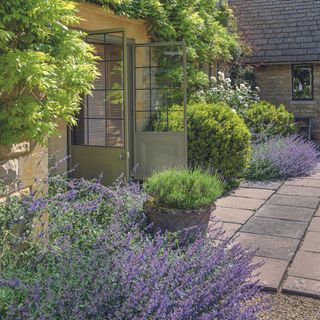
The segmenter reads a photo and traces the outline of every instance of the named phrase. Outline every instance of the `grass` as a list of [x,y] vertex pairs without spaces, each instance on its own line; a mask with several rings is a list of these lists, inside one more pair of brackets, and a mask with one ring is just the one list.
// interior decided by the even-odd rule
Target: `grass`
[[149,195],[153,197],[158,205],[179,209],[197,209],[211,205],[217,198],[221,196],[224,190],[224,185],[218,177],[203,170],[197,169],[193,170],[172,168],[164,171],[155,173],[144,182],[144,189]]

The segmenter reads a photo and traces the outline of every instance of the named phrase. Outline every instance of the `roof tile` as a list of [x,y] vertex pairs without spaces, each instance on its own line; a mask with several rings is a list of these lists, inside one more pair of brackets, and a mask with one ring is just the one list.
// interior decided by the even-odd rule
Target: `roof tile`
[[254,64],[273,63],[320,61],[320,0],[229,0],[229,4],[233,7],[238,23],[239,30],[242,37],[252,48],[252,56],[246,57],[245,62]]

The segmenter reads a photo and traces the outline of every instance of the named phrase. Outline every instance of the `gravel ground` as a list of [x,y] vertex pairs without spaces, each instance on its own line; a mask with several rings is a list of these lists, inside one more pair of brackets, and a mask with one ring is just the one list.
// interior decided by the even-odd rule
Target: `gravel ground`
[[268,311],[263,312],[259,318],[259,320],[320,320],[320,299],[316,299],[304,297],[289,295],[267,294],[267,297],[271,299],[272,309]]

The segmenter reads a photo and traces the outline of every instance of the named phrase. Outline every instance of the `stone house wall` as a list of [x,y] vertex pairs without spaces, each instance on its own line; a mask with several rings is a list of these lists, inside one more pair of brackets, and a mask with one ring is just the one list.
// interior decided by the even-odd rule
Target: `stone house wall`
[[[26,142],[12,146],[0,145],[0,202],[4,200],[8,195],[18,192],[28,192],[35,189],[44,187],[41,183],[48,173],[48,153],[49,155],[49,168],[55,167],[56,162],[65,159],[68,155],[67,145],[68,147],[67,127],[63,122],[58,123],[60,135],[49,138],[48,144],[48,148]],[[148,33],[148,26],[146,22],[142,20],[129,19],[124,17],[116,16],[111,12],[107,12],[100,6],[89,3],[78,3],[78,14],[81,19],[80,25],[75,26],[86,31],[90,31],[106,29],[125,28],[128,38],[133,39],[138,43],[147,42],[150,37]],[[63,173],[67,171],[67,161],[63,161],[56,170],[57,173]],[[1,188],[1,180],[3,184]]]
[[24,142],[12,146],[4,145],[0,145],[0,203],[4,201],[9,196],[13,194],[17,195],[21,193],[28,193],[31,191],[45,191],[47,187],[42,181],[48,176],[48,148],[34,143]]
[[314,87],[314,99],[311,101],[298,101],[292,100],[292,65],[288,64],[280,64],[278,65],[267,65],[256,67],[255,70],[257,85],[261,90],[260,95],[263,100],[269,101],[276,105],[284,104],[289,112],[293,112],[298,117],[308,117],[312,118],[312,124],[313,138],[320,141],[320,65],[313,65]]
[[[122,28],[126,29],[126,34],[127,38],[133,40],[137,43],[147,43],[150,39],[148,25],[145,20],[131,19],[125,17],[117,16],[110,11],[104,10],[101,6],[90,3],[77,3],[78,15],[81,19],[80,24],[76,27],[88,32],[96,30],[106,30]],[[58,162],[62,161],[56,171],[56,173],[65,173],[68,169],[68,163],[66,159],[68,156],[68,144],[70,144],[68,135],[67,126],[61,122],[58,122],[60,135],[49,138],[49,167],[53,167]]]

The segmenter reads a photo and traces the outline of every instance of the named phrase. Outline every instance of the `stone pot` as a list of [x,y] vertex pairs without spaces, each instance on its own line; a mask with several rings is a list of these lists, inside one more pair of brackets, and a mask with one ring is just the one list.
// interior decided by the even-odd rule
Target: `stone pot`
[[153,232],[163,232],[167,231],[172,232],[179,232],[183,235],[195,234],[199,231],[204,235],[207,231],[211,214],[216,208],[215,204],[203,208],[191,210],[170,208],[160,206],[156,204],[153,198],[149,198],[144,205],[145,212],[149,220],[152,224]]

